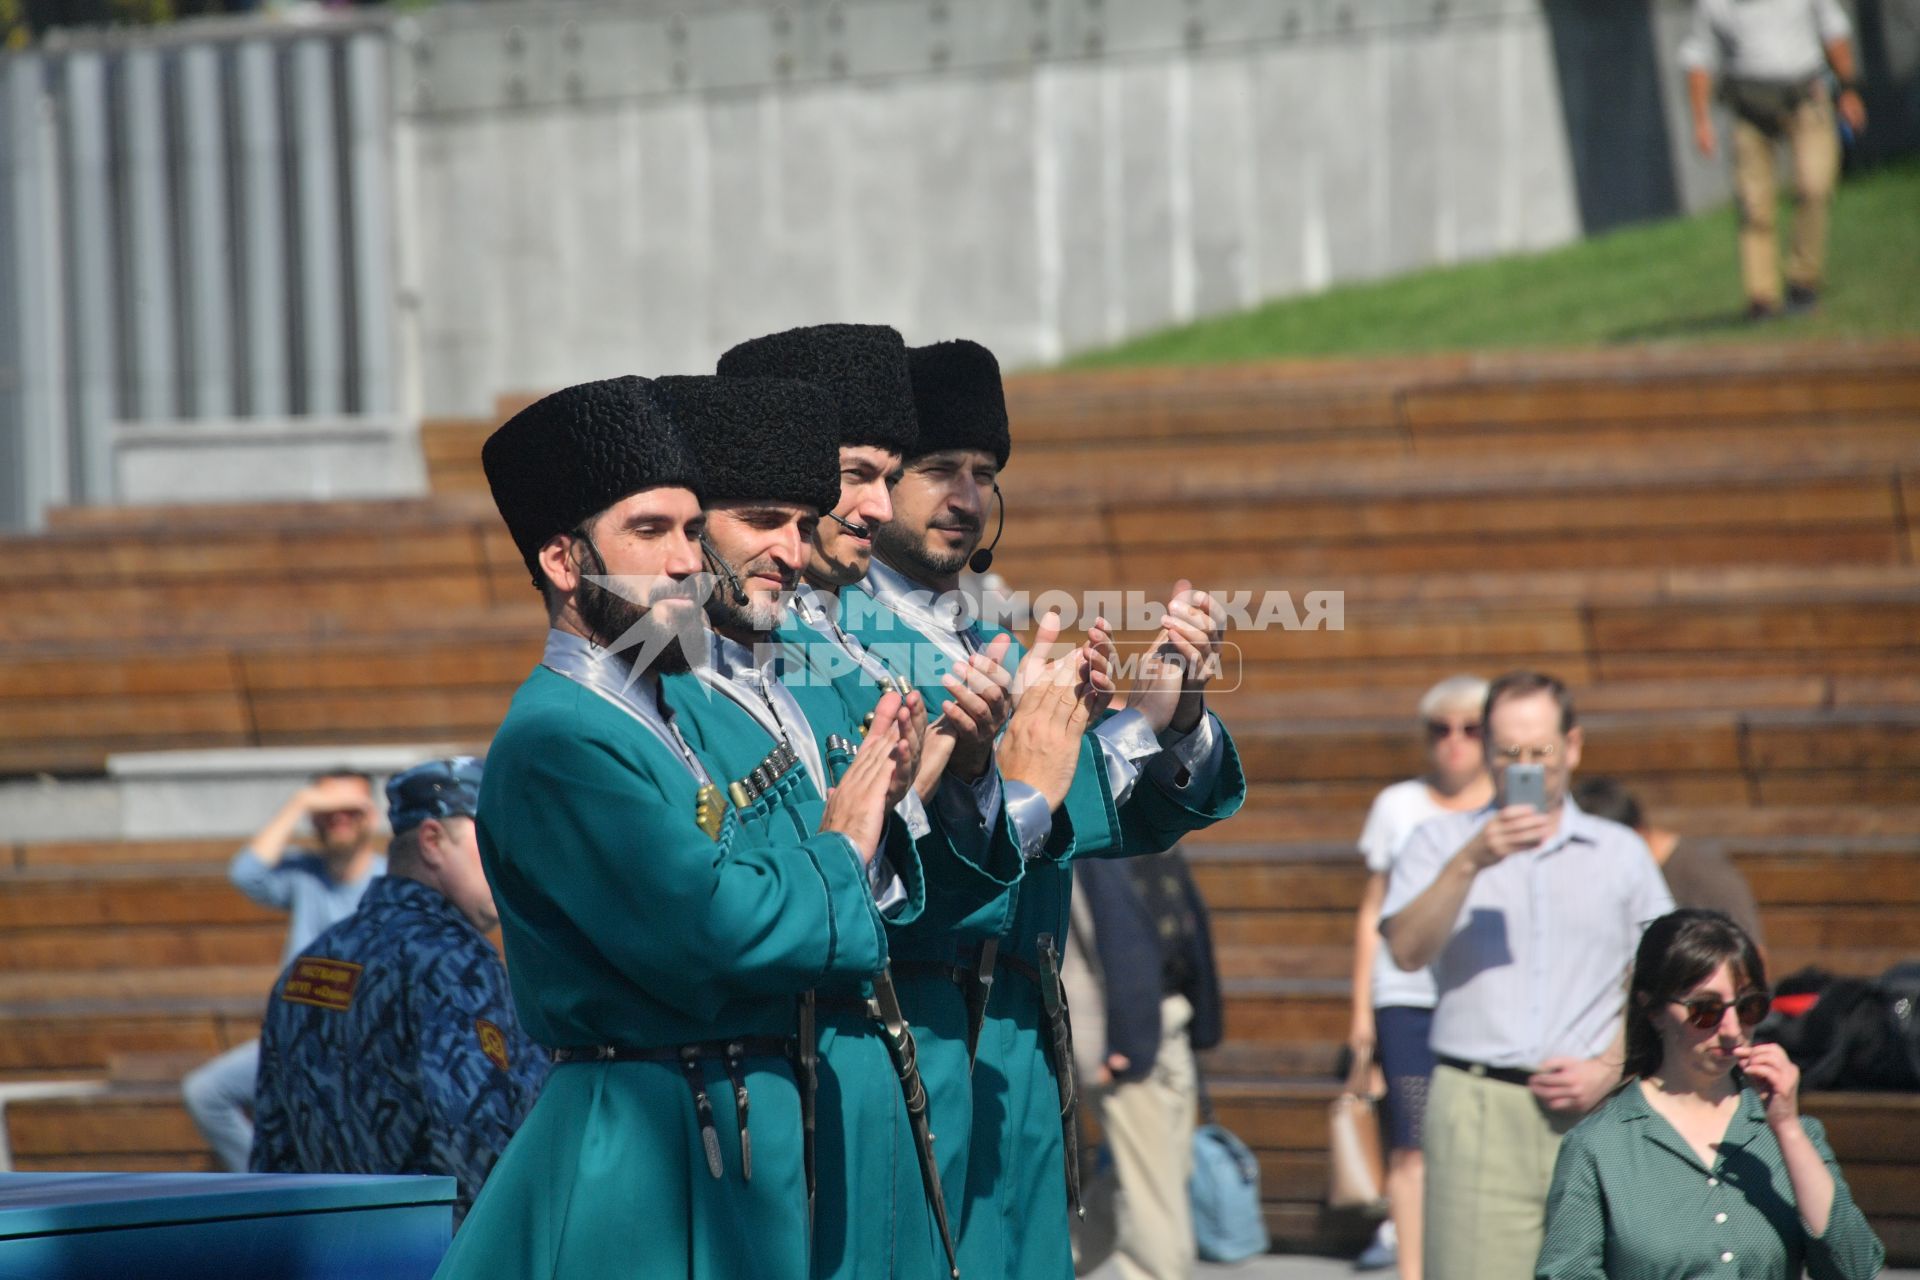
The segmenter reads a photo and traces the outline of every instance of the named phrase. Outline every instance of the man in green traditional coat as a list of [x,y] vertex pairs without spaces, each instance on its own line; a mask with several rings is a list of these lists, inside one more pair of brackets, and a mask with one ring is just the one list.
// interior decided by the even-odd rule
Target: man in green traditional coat
[[437,1274],[442,1277],[807,1277],[809,1268],[803,1103],[793,1067],[800,994],[836,977],[856,980],[886,963],[886,937],[868,876],[889,822],[888,796],[908,766],[897,697],[883,700],[867,737],[822,809],[818,829],[752,839],[717,784],[725,777],[690,748],[659,696],[661,673],[686,668],[685,640],[700,636],[700,469],[646,379],[629,377],[568,388],[522,411],[488,439],[482,457],[496,503],[546,603],[550,628],[544,659],[519,690],[491,748],[476,821],[483,860],[499,906],[515,1001],[523,1025],[557,1062],[542,1097],[495,1168]]
[[[1072,823],[1052,804],[1021,812],[1000,803],[1005,756],[993,767],[996,735],[1011,726],[1010,675],[1000,666],[1012,639],[1003,635],[948,671],[934,672],[935,649],[916,662],[904,630],[893,634],[884,654],[863,645],[839,620],[843,591],[857,593],[870,568],[874,536],[893,516],[891,496],[903,459],[917,451],[916,411],[905,342],[887,326],[832,324],[800,328],[742,343],[721,357],[720,373],[740,377],[763,373],[808,381],[834,396],[840,415],[840,500],[816,528],[806,569],[776,635],[790,661],[814,677],[792,687],[802,701],[838,690],[858,716],[869,713],[883,690],[920,676],[937,685],[946,701],[925,736],[916,786],[938,839],[924,859],[927,906],[917,917],[895,921],[891,929],[900,999],[912,1022],[933,1125],[941,1136],[938,1155],[943,1188],[956,1211],[964,1188],[973,1109],[969,1051],[985,1005],[953,980],[954,932],[986,937],[997,926],[1028,857],[1065,858],[1073,847]],[[1026,785],[1016,770],[1014,791]]]
[[[810,829],[884,691],[855,665],[838,670],[826,654],[801,652],[776,640],[786,598],[808,563],[822,513],[836,510],[843,487],[843,431],[833,398],[807,383],[780,378],[661,378],[655,385],[696,454],[706,480],[706,549],[714,580],[706,661],[664,682],[663,696],[697,752],[728,772],[746,835]],[[886,1020],[898,1008],[890,977],[880,973],[868,981],[830,981],[818,993],[820,1091],[814,1252],[815,1276],[924,1276],[947,1273],[945,1201],[933,1171],[931,1131],[922,1115],[918,1132],[906,1101],[920,1090],[905,1029]],[[995,850],[974,822],[952,834],[934,827],[904,770],[892,795],[900,819],[870,873],[889,931],[916,920],[924,907],[923,882],[940,881],[951,894],[971,878],[975,898],[999,892],[978,870],[981,863],[1019,866],[1011,846]],[[1063,801],[1090,710],[1071,690],[1050,685],[1031,700],[1002,766],[1029,779],[1057,805]],[[916,691],[901,714],[909,719],[922,703]]]
[[[1071,876],[1067,858],[1050,857],[1030,833],[1031,856],[1019,885],[954,929],[915,937],[912,925],[892,938],[896,970],[956,974],[980,1007],[961,1231],[961,1268],[969,1276],[1065,1278],[1073,1273],[1067,1222],[1075,1162],[1066,1149],[1073,1122],[1070,1042],[1054,953],[1067,928]],[[1012,445],[997,361],[978,343],[958,341],[911,349],[908,355],[920,437],[893,492],[894,517],[878,531],[875,560],[863,585],[841,591],[841,623],[883,657],[906,641],[916,684],[943,715],[954,693],[949,675],[1006,633],[973,620],[957,591],[962,567],[987,568],[975,554]],[[1065,808],[1074,828],[1073,856],[1115,856],[1162,850],[1187,833],[1233,814],[1244,799],[1245,781],[1229,736],[1203,702],[1221,642],[1211,600],[1180,585],[1154,648],[1180,661],[1163,663],[1132,692],[1128,710],[1102,717],[1088,736]],[[1000,802],[1020,829],[1037,834],[1045,823],[1023,789],[1005,782]],[[1089,635],[1107,648],[1105,619],[1096,619]]]

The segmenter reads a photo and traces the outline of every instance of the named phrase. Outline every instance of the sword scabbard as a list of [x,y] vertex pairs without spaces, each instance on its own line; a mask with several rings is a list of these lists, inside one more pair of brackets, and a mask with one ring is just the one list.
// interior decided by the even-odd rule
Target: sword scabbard
[[803,1156],[810,1237],[813,1227],[817,1182],[816,1150],[817,1132],[818,1050],[816,994],[812,989],[799,995],[795,1065],[799,1085],[803,1134]]
[[870,1006],[901,1084],[903,1100],[922,1175],[923,1188],[943,1244],[952,1280],[960,1278],[956,1252],[933,1144],[925,1086],[917,1065],[917,1045],[901,1008],[890,970],[883,970],[871,977],[874,995]]
[[1061,979],[1059,952],[1053,934],[1040,934],[1037,939],[1041,994],[1050,1032],[1051,1054],[1059,1095],[1069,1208],[1079,1217],[1084,1219],[1085,1211],[1081,1200],[1079,1174],[1079,1141],[1076,1082],[1070,1016]]

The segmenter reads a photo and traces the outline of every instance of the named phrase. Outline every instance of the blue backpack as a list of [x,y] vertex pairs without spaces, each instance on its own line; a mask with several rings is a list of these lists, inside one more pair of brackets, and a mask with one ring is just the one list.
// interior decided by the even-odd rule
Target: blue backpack
[[1195,1131],[1193,1142],[1194,1169],[1189,1186],[1198,1257],[1211,1262],[1233,1263],[1267,1251],[1270,1243],[1261,1204],[1259,1169],[1254,1153],[1239,1138],[1214,1121],[1211,1106],[1203,1101],[1204,1124]]

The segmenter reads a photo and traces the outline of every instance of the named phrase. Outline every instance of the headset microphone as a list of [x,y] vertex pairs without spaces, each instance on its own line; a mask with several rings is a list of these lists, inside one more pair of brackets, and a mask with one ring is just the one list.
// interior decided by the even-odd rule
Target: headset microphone
[[998,506],[998,516],[995,535],[991,543],[985,548],[977,550],[967,562],[967,566],[974,574],[986,574],[993,564],[994,550],[1004,531],[1005,511],[1004,497],[996,481],[992,489]]
[[872,536],[872,530],[865,526],[852,523],[832,512],[828,512],[825,517],[832,520],[857,537],[870,540]]
[[707,537],[703,534],[700,541],[704,559],[716,576],[722,578],[737,601],[746,601],[746,593],[739,577],[721,556]]

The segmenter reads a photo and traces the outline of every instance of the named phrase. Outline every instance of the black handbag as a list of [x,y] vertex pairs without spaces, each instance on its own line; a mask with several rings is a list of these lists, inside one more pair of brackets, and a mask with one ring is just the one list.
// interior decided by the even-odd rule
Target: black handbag
[[1810,95],[1810,83],[1805,81],[1765,81],[1730,77],[1723,80],[1721,86],[1721,98],[1736,115],[1769,134],[1784,133],[1794,115]]

